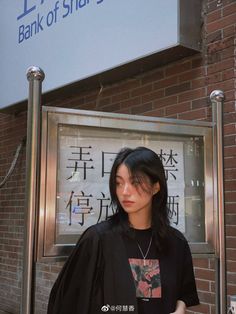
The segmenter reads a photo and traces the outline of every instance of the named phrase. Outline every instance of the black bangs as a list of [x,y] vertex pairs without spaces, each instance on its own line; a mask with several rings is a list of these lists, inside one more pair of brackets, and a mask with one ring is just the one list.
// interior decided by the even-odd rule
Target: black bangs
[[150,193],[152,189],[152,187],[154,183],[150,181],[150,177],[144,173],[139,171],[135,171],[134,173],[130,172],[131,178],[133,182],[133,184],[137,186],[137,187],[140,186],[142,190],[146,192],[146,193]]

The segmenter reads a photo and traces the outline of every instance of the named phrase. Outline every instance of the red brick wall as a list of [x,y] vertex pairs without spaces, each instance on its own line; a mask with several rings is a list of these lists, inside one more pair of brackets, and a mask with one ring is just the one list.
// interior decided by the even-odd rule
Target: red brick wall
[[[19,313],[18,309],[20,301],[21,290],[22,257],[24,214],[25,170],[25,148],[23,148],[18,160],[15,170],[4,187],[0,189],[0,309],[15,313]],[[25,113],[18,116],[0,114],[0,182],[4,178],[10,166],[15,154],[16,148],[20,143],[25,134],[26,124]]]
[[[84,93],[80,93],[75,97],[62,102],[58,99],[47,105],[102,111],[195,120],[211,120],[211,105],[209,101],[209,93],[215,89],[222,89],[225,93],[226,98],[224,106],[224,155],[226,230],[227,260],[227,289],[228,295],[236,294],[236,151],[236,110],[235,106],[236,94],[235,84],[236,16],[236,4],[234,0],[204,0],[202,14],[204,23],[202,28],[203,46],[202,52],[196,55],[126,80],[122,82]],[[16,169],[5,187],[0,192],[0,309],[8,310],[15,314],[19,314],[19,307],[22,264],[24,179],[25,164],[24,151]],[[0,179],[3,178],[12,160],[16,148],[21,139],[26,132],[26,115],[23,113],[18,116],[0,114]],[[214,259],[194,259],[195,270],[201,305],[193,309],[192,313],[215,313],[215,270]],[[36,314],[44,314],[51,286],[63,263],[36,263]]]
[[224,153],[225,197],[226,229],[226,246],[227,268],[227,291],[228,295],[236,295],[236,212],[235,208],[236,202],[236,117],[236,108],[235,104],[236,94],[235,83],[236,71],[236,55],[235,51],[236,45],[236,5],[235,1],[225,0],[223,1],[211,1],[209,4],[209,12],[206,19],[207,58],[208,90],[215,88],[220,88],[224,90],[226,95],[226,100],[224,108]]

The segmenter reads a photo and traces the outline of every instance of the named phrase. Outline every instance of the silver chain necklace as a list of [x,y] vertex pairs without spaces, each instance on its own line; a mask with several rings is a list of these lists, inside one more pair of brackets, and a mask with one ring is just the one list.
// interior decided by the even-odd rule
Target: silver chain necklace
[[144,266],[146,266],[146,258],[149,252],[152,242],[152,236],[151,236],[147,251],[146,250],[146,254],[144,254],[138,242],[137,243],[139,249],[144,261]]

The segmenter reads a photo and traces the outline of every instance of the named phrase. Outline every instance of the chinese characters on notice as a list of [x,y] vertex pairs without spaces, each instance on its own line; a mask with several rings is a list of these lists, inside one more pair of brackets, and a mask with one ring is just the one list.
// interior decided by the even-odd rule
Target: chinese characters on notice
[[[80,226],[84,225],[87,215],[91,215],[96,210],[97,211],[97,224],[104,216],[106,220],[114,211],[110,205],[110,196],[104,191],[97,191],[96,196],[86,190],[83,186],[87,179],[88,173],[95,171],[94,161],[92,157],[93,147],[91,146],[70,146],[71,153],[67,160],[66,168],[70,170],[70,174],[66,179],[67,181],[74,182],[78,182],[78,189],[70,191],[69,197],[66,204],[66,208],[68,211],[68,225],[72,225],[72,214],[76,214],[77,222]],[[164,166],[167,182],[171,179],[176,181],[178,173],[178,153],[175,153],[172,148],[168,151],[161,149],[157,152]],[[116,155],[116,152],[101,151],[96,153],[96,155],[100,161],[99,163],[100,169],[96,169],[96,176],[98,172],[102,178],[109,175],[111,165]],[[168,204],[170,211],[171,222],[177,226],[179,223],[179,195],[168,195]],[[91,201],[95,198],[96,202],[96,208],[91,205]],[[94,184],[96,187],[96,181],[99,179],[94,176]],[[98,192],[101,197],[98,197]]]

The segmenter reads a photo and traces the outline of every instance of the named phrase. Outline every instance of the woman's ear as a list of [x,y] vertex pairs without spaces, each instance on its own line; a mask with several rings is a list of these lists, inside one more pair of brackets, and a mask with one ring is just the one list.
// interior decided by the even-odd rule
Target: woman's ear
[[157,194],[160,190],[160,186],[159,182],[156,182],[153,186],[153,195]]

